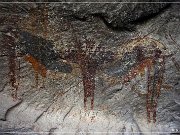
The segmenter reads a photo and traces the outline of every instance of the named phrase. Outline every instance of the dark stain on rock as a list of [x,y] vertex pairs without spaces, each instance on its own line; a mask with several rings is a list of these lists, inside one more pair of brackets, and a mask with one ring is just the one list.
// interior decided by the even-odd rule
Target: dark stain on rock
[[35,36],[27,32],[20,32],[20,36],[19,45],[21,49],[21,52],[25,55],[27,54],[32,56],[32,57],[36,59],[43,65],[48,69],[51,70],[55,70],[59,72],[67,73],[71,73],[72,72],[72,68],[71,65],[63,62],[60,55],[56,52],[54,51],[53,47],[53,43],[50,41],[44,39],[40,37]]

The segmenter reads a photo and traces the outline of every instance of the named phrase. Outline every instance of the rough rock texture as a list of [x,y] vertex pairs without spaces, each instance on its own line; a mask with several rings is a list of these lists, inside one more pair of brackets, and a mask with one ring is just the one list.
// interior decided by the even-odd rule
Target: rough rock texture
[[[56,3],[42,4],[32,3],[14,4],[0,3],[0,60],[0,75],[2,79],[0,81],[0,132],[4,135],[6,131],[12,134],[28,133],[33,134],[56,134],[60,133],[65,134],[69,133],[78,134],[82,133],[87,134],[99,133],[100,134],[158,134],[180,133],[180,107],[179,86],[180,36],[180,4],[154,3]],[[137,45],[143,47],[142,53],[147,57],[153,56],[153,50],[160,49],[165,57],[165,71],[160,95],[158,99],[156,122],[152,122],[148,123],[146,107],[147,81],[146,73],[141,73],[125,82],[122,78],[127,75],[130,70],[138,65],[142,55],[138,55]],[[84,105],[84,87],[83,78],[84,78],[81,67],[84,64],[87,69],[92,65],[92,61],[99,64],[95,72],[94,106],[93,110],[85,110]],[[13,99],[11,94],[17,90],[19,99]],[[148,38],[139,43],[136,37],[144,37],[146,34]],[[90,61],[78,62],[84,57]],[[77,52],[81,50],[83,53],[79,56]],[[79,49],[77,45],[81,45]],[[90,48],[90,52],[86,50]],[[89,47],[87,45],[94,45]]]

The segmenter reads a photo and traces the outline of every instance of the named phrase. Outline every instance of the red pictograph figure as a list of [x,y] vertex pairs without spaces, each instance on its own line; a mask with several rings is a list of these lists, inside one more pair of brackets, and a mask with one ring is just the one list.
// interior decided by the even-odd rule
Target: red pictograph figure
[[[82,41],[82,42],[76,38],[75,41],[74,49],[68,49],[65,54],[64,59],[71,62],[76,63],[78,64],[81,71],[82,78],[84,90],[84,107],[86,111],[87,109],[87,103],[89,98],[90,98],[91,106],[90,108],[93,109],[94,107],[94,100],[95,82],[95,77],[98,67],[105,62],[107,62],[113,60],[113,53],[109,51],[106,51],[103,47],[95,46],[95,42],[94,41],[89,39],[85,39],[85,41]],[[96,57],[97,56],[99,57]]]
[[[138,61],[136,66],[131,68],[131,70],[128,74],[123,77],[123,83],[125,83],[136,77],[136,75],[140,73],[145,72],[146,67],[147,69],[147,87],[146,102],[147,116],[148,122],[151,122],[152,119],[155,124],[156,120],[156,112],[158,100],[158,98],[160,95],[163,79],[163,75],[165,70],[165,57],[160,53],[162,53],[161,50],[157,49],[154,50],[152,56],[145,58],[143,54],[141,53],[140,48],[138,48],[137,55],[137,59]],[[152,114],[152,118],[151,116]]]

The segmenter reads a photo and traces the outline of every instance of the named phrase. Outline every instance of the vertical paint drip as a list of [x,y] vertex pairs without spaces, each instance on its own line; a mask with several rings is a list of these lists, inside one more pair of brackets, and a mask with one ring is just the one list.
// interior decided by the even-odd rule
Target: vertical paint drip
[[90,96],[91,102],[91,109],[93,109],[94,105],[94,98],[95,82],[95,75],[96,69],[94,67],[90,67],[90,68],[86,66],[85,66],[81,69],[82,71],[83,80],[84,92],[84,107],[86,111],[87,107],[87,100]]
[[14,90],[12,93],[13,98],[17,98],[17,93],[18,87],[16,77],[16,57],[15,50],[13,49],[11,50],[10,51],[10,55],[8,59],[10,60],[8,60],[9,62],[9,73],[11,86],[15,89]]
[[9,71],[8,76],[9,74],[9,80],[11,81],[9,81],[13,89],[12,92],[12,97],[15,99],[17,99],[17,95],[18,85],[16,71],[17,66],[17,62],[16,47],[14,42],[15,42],[13,37],[8,35],[4,35],[4,47],[6,51],[8,58],[8,63]]
[[[147,84],[148,82],[147,91],[148,91],[147,96],[147,104],[146,106],[147,110],[147,114],[148,122],[151,122],[152,119],[155,124],[156,120],[156,112],[158,100],[158,96],[159,97],[162,84],[164,69],[165,71],[165,64],[164,57],[161,57],[160,54],[161,54],[160,50],[156,50],[155,53],[155,55],[153,59],[153,67],[152,69],[148,68],[148,80]],[[150,72],[153,71],[152,74],[152,76]],[[152,113],[152,118],[151,116]]]
[[147,71],[148,69],[147,74],[148,74],[147,77],[148,75],[147,88],[147,92],[148,92],[146,96],[146,102],[147,116],[148,122],[152,121],[151,120],[151,115],[150,117],[151,113],[151,105],[149,100],[151,96],[151,87],[150,89],[152,79],[150,74],[151,68],[148,64],[147,67],[148,65]]

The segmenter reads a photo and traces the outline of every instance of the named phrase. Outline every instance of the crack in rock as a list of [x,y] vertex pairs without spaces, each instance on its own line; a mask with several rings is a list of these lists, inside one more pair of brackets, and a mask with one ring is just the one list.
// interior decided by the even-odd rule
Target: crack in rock
[[74,107],[73,105],[65,115],[63,118],[63,123],[65,119],[72,110]]
[[18,103],[8,109],[7,110],[4,116],[5,117],[0,119],[2,121],[7,121],[7,118],[10,113],[17,107],[21,104],[23,100],[20,100]]

